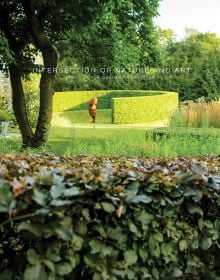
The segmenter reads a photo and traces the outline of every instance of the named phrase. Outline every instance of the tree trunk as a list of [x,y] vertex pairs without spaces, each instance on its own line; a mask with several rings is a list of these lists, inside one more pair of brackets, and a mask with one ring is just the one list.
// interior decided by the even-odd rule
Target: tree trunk
[[27,116],[25,100],[21,79],[19,68],[17,64],[14,63],[9,65],[10,81],[11,81],[12,91],[12,102],[14,113],[20,129],[22,137],[23,146],[31,146],[31,142],[33,135],[33,133]]
[[53,100],[54,86],[55,75],[49,74],[51,73],[44,72],[41,77],[40,86],[40,104],[39,115],[36,130],[34,136],[32,140],[32,147],[38,147],[46,143],[47,141],[49,131],[52,117]]
[[44,67],[45,70],[42,74],[40,84],[40,105],[39,116],[34,136],[32,140],[31,147],[39,147],[47,142],[48,134],[51,122],[52,114],[53,99],[54,87],[55,76],[58,58],[56,50],[53,46],[44,29],[42,28],[40,20],[37,15],[35,11],[34,4],[33,0],[25,1],[23,3],[26,16],[29,23],[34,43],[37,49],[41,51],[43,57]]

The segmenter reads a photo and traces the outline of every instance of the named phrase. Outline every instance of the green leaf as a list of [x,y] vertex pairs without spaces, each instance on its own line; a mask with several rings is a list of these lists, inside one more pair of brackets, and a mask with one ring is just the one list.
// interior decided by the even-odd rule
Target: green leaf
[[33,200],[40,205],[45,206],[46,204],[46,196],[47,196],[42,190],[35,188],[33,192]]
[[48,171],[45,167],[41,167],[39,170],[40,178],[40,184],[45,185],[51,185],[53,180],[53,175],[51,171],[50,170]]
[[199,206],[193,205],[188,205],[187,207],[191,215],[192,214],[200,214],[198,215],[203,216],[203,211]]
[[62,188],[64,187],[63,180],[64,182],[64,177],[56,174],[53,174],[53,181],[52,179],[53,185],[60,186],[58,187]]
[[198,226],[201,232],[203,231],[203,219],[200,218],[198,221]]
[[115,208],[113,204],[108,202],[102,202],[100,203],[102,207],[107,213],[111,213],[115,212]]
[[9,207],[12,201],[13,201],[13,197],[11,192],[9,186],[4,185],[0,184],[0,212],[7,212],[9,211]]
[[46,272],[44,268],[41,264],[37,264],[37,265],[29,267],[26,268],[24,274],[24,280],[47,280],[47,276]]
[[204,237],[201,241],[201,248],[205,250],[209,249],[212,245],[212,239],[208,237]]
[[58,274],[58,275],[62,276],[70,274],[73,268],[70,263],[64,262],[65,263],[60,263],[56,265],[56,270]]
[[59,237],[60,238],[66,241],[68,241],[72,239],[72,233],[73,235],[72,228],[64,227],[59,226],[61,227],[57,227],[53,230],[55,230],[55,232]]
[[89,243],[89,245],[91,249],[91,254],[95,254],[99,253],[102,256],[107,257],[105,256],[110,255],[113,250],[113,248],[112,247],[105,244],[97,240],[91,240]]
[[135,216],[136,220],[141,222],[143,228],[146,228],[147,225],[151,223],[151,222],[154,218],[152,214],[148,213],[148,212],[143,210],[143,211],[140,212],[142,213],[137,213],[139,214]]
[[42,260],[42,263],[53,272],[55,272],[55,265],[52,261],[48,260]]
[[41,236],[41,230],[39,226],[34,224],[30,222],[21,222],[18,227],[19,230],[26,230],[39,237]]
[[143,267],[141,267],[140,270],[141,274],[142,272],[143,278],[144,279],[151,278],[152,280],[152,276],[149,272],[147,268]]
[[40,260],[40,255],[38,255],[34,249],[31,249],[27,251],[27,259],[30,264],[35,266],[35,265],[39,264]]
[[80,262],[80,255],[76,254],[73,255],[69,256],[68,255],[68,259],[71,264],[72,268],[75,268]]
[[156,257],[160,257],[160,247],[158,241],[156,240],[151,236],[150,235],[149,242],[149,246],[151,255]]
[[153,233],[153,238],[159,242],[163,242],[163,234],[159,232],[158,232],[154,234]]
[[142,203],[149,204],[152,200],[152,198],[146,195],[137,195],[131,199],[131,202],[136,203]]
[[144,262],[148,259],[148,253],[147,248],[140,248],[139,250],[139,254],[141,258]]
[[176,268],[174,268],[174,270],[172,272],[171,276],[177,278],[182,276],[183,274],[183,273],[180,269]]
[[130,183],[126,189],[124,191],[125,197],[127,201],[129,201],[134,197],[136,196],[139,190],[139,187],[140,185],[138,181],[133,181],[135,182]]
[[63,193],[64,197],[78,196],[80,193],[80,189],[76,187],[71,187],[73,188],[65,189]]
[[132,250],[127,250],[124,254],[124,256],[125,260],[128,265],[132,265],[136,263],[138,259],[136,252]]
[[78,251],[82,249],[84,242],[83,238],[76,234],[73,234],[72,241],[72,248],[74,251]]
[[159,280],[160,278],[159,272],[157,268],[153,268],[152,271],[152,275],[153,275],[155,279]]
[[131,222],[129,222],[128,227],[129,225],[129,230],[133,233],[137,234],[138,230],[137,226],[133,223]]
[[61,260],[60,254],[61,246],[62,248],[61,242],[57,241],[55,241],[55,242],[51,244],[48,248],[46,252],[46,256],[49,260],[53,262],[57,262]]
[[187,250],[188,245],[187,247],[187,241],[185,240],[181,240],[179,243],[179,247],[180,251],[184,251]]
[[202,198],[203,196],[203,192],[199,190],[190,188],[189,187],[185,189],[183,193],[184,196],[187,197],[192,197],[192,198],[195,202],[199,202]]
[[52,206],[60,207],[69,205],[73,202],[66,200],[59,200],[55,199],[57,200],[52,200],[50,204]]
[[58,185],[53,185],[50,190],[50,193],[53,199],[55,199],[61,196],[63,192],[63,188]]

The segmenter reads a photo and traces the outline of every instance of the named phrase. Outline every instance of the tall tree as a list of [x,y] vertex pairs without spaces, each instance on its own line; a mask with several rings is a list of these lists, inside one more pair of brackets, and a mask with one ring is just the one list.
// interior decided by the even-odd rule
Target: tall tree
[[220,49],[220,40],[215,33],[201,33],[193,29],[187,29],[186,36],[181,40],[177,41],[174,36],[173,32],[170,30],[163,30],[159,29],[158,34],[160,38],[162,58],[162,70],[167,69],[171,71],[164,73],[156,70],[152,80],[150,80],[148,85],[155,89],[162,90],[170,90],[179,92],[181,100],[192,99],[194,100],[203,96],[208,100],[212,99],[216,99],[220,97]]
[[[146,40],[147,36],[153,41],[151,34],[152,22],[152,17],[156,15],[159,0],[143,0],[139,1],[133,0],[126,1],[106,0],[89,0],[85,1],[79,0],[68,0],[64,1],[56,0],[0,0],[0,45],[4,47],[0,49],[1,69],[9,72],[10,76],[13,96],[13,108],[22,136],[24,146],[38,147],[46,142],[52,115],[52,105],[55,77],[58,59],[55,43],[62,39],[68,38],[70,29],[77,37],[84,28],[99,22],[99,15],[102,15],[102,19],[106,18],[107,24],[99,28],[100,32],[96,32],[95,37],[98,41],[105,35],[110,41],[114,40],[118,41],[114,35],[117,25],[126,32],[130,32],[126,28],[133,25],[133,30],[137,30],[138,35],[141,47],[148,48],[143,59],[147,58],[149,63],[153,60],[154,53],[151,44],[146,45]],[[25,97],[21,81],[21,78],[31,72],[35,57],[38,52],[42,53],[44,69],[41,75],[40,86],[40,105],[38,121],[34,132],[29,121],[26,108]],[[112,13],[117,15],[116,22],[109,23],[108,13],[113,10],[118,12]],[[86,48],[82,45],[82,50],[86,52]],[[110,60],[111,56],[105,59]],[[86,38],[80,37],[84,41]]]
[[[108,1],[100,13],[98,18],[95,18],[90,25],[82,26],[77,33],[73,28],[64,42],[60,42],[57,46],[60,54],[62,68],[68,65],[82,69],[72,76],[59,73],[56,85],[60,91],[63,87],[70,89],[84,89],[96,87],[107,88],[122,89],[132,87],[140,88],[141,84],[135,79],[129,79],[131,69],[135,69],[143,67],[156,65],[159,60],[159,52],[157,45],[156,31],[152,19],[157,14],[158,6],[158,1],[137,1],[129,0],[125,1]],[[85,69],[92,68],[97,70],[86,75],[82,70],[83,66]],[[117,76],[117,79],[108,79],[108,76]],[[75,78],[82,81],[75,84]],[[86,79],[89,75],[93,79]],[[94,77],[102,78],[96,80]],[[123,73],[117,70],[122,69]],[[73,55],[75,59],[72,59]]]

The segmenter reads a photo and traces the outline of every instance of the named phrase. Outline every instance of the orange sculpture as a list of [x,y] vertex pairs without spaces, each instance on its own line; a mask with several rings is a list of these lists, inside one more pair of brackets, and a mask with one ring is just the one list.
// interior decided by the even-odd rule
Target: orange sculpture
[[95,97],[91,99],[89,103],[88,108],[89,113],[92,118],[92,123],[95,123],[96,121],[96,111],[97,103],[98,101],[96,97]]

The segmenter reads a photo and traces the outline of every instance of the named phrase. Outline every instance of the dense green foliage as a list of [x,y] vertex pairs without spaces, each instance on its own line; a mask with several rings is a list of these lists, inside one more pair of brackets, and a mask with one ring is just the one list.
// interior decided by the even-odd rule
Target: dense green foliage
[[[157,14],[159,0],[152,0],[148,1],[144,0],[138,1],[131,0],[123,1],[116,1],[107,1],[99,15],[91,21],[89,25],[79,27],[77,30],[73,29],[66,37],[66,41],[57,42],[57,48],[60,54],[60,59],[59,68],[72,69],[72,73],[65,73],[65,71],[58,72],[56,83],[56,91],[68,90],[111,89],[136,89],[140,88],[139,83],[129,69],[135,69],[140,67],[157,65],[159,60],[159,49],[157,45],[156,31],[152,20]],[[119,69],[123,69],[123,73],[119,73]]]
[[3,121],[8,121],[12,120],[13,116],[11,108],[11,99],[9,95],[1,94],[0,95],[0,120]]
[[13,156],[9,155],[1,158],[0,207],[1,234],[0,267],[0,279],[42,280],[47,279],[92,279],[96,280],[109,279],[115,280],[138,279],[206,279],[215,280],[220,278],[219,263],[219,232],[220,228],[219,213],[219,175],[219,158],[208,157],[190,160],[186,158],[165,160],[100,158],[88,157],[60,157],[51,155],[35,157]]
[[169,128],[157,128],[152,131],[147,131],[146,135],[147,139],[152,136],[154,140],[158,140],[165,139],[169,141],[169,138],[175,137],[184,138],[188,138],[201,140],[202,142],[206,140],[207,141],[212,141],[217,138],[220,142],[220,134],[218,130],[219,129],[208,129],[202,128],[204,129],[198,128],[188,128],[173,127]]
[[172,115],[178,108],[178,93],[170,92],[164,93],[164,94],[153,96],[134,97],[116,98],[112,98],[112,109],[113,123],[119,124],[128,123],[141,123],[159,120],[169,119]]
[[27,105],[27,112],[30,122],[33,127],[36,127],[39,111],[39,100],[40,88],[39,90],[40,77],[39,75],[35,73],[36,74],[31,74],[26,77],[26,79],[23,79],[22,82],[24,90],[26,103]]
[[[61,59],[61,67],[73,67],[73,75],[63,73],[58,75],[57,86],[57,90],[72,90],[101,89],[148,89],[174,91],[180,92],[180,100],[192,99],[194,100],[203,96],[208,100],[216,99],[220,97],[220,87],[219,83],[220,77],[220,40],[215,33],[201,33],[189,28],[184,39],[177,41],[173,30],[163,30],[159,28],[156,33],[157,39],[159,41],[158,45],[154,47],[155,51],[159,51],[160,57],[157,64],[152,65],[148,63],[138,64],[137,58],[134,58],[140,50],[139,48],[128,50],[129,46],[127,47],[123,46],[123,50],[117,58],[118,64],[114,64],[114,59],[105,62],[103,66],[98,65],[92,60],[87,59],[87,63],[83,64],[82,60],[77,62],[70,59]],[[109,48],[99,49],[104,57]],[[67,49],[72,48],[71,44],[63,48],[63,52]],[[91,68],[95,68],[96,72],[91,72]],[[84,47],[80,50],[83,54]],[[116,48],[119,53],[121,48]],[[68,55],[74,51],[70,50]],[[135,59],[132,61],[127,61],[130,59]],[[102,69],[105,72],[101,73]],[[85,56],[90,52],[88,51]]]
[[194,100],[203,96],[208,100],[216,99],[220,97],[220,49],[220,39],[215,33],[201,33],[195,30],[188,29],[185,38],[179,41],[175,40],[174,33],[170,30],[164,30],[159,29],[157,34],[161,44],[161,68],[158,69],[154,69],[151,79],[148,80],[148,87],[159,90],[163,89],[164,90],[178,91],[180,94],[180,100],[192,99]]

